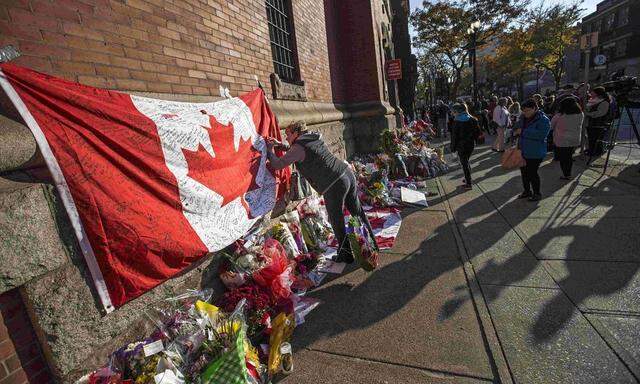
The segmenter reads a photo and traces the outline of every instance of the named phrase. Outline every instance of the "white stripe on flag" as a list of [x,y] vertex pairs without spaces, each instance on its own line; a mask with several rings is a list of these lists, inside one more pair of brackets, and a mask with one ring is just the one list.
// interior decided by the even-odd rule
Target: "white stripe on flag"
[[1,68],[0,70],[0,85],[12,102],[22,117],[34,136],[50,171],[67,212],[82,251],[91,274],[100,299],[106,313],[110,313],[115,309],[111,302],[104,278],[98,264],[94,253],[89,242],[67,183],[59,165],[51,149],[45,136],[40,127],[20,97],[6,77]]

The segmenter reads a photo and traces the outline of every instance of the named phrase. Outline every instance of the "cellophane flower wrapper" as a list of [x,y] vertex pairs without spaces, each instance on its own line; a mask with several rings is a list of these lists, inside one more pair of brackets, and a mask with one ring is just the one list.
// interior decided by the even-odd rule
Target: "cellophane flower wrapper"
[[283,247],[287,256],[291,259],[293,259],[301,253],[296,242],[287,224],[281,222],[275,224],[271,229],[271,236],[280,243]]
[[244,315],[245,307],[245,302],[243,299],[238,305],[232,314],[226,318],[222,318],[208,330],[207,345],[210,349],[219,351],[218,355],[213,358],[199,375],[200,382],[203,384],[219,384],[223,383],[232,384],[246,384],[249,377],[246,364],[246,321]]
[[301,254],[295,258],[295,266],[294,281],[292,285],[292,290],[299,294],[304,294],[309,289],[316,286],[316,282],[309,277],[310,273],[319,265],[319,254],[311,252],[311,253]]
[[269,293],[264,289],[257,285],[253,284],[249,284],[226,292],[217,301],[218,306],[224,311],[228,312],[237,306],[243,299],[246,302],[245,307],[247,323],[247,335],[252,341],[260,339],[263,335],[269,324],[272,310],[272,300]]
[[300,253],[304,254],[309,252],[303,236],[301,227],[300,216],[297,210],[292,211],[288,212],[283,216],[283,221],[287,224],[289,229],[293,236],[297,246]]
[[255,282],[269,292],[273,300],[277,301],[281,299],[287,299],[291,294],[291,287],[293,280],[292,274],[293,270],[293,266],[287,257],[281,244],[273,239],[267,239],[264,244],[263,255],[269,260],[267,265],[261,269],[253,273],[252,277]]
[[362,269],[369,272],[375,270],[378,266],[378,252],[374,250],[369,241],[369,236],[365,228],[362,226],[357,218],[351,217],[348,222],[347,237],[350,243],[351,249],[355,259]]

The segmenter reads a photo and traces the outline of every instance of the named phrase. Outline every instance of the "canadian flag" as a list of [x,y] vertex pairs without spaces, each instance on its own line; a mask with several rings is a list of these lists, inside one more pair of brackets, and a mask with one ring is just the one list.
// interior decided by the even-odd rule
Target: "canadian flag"
[[182,271],[210,252],[221,250],[245,234],[259,218],[272,210],[276,201],[278,188],[288,181],[288,173],[268,170],[266,163],[266,137],[281,139],[276,120],[260,89],[241,96],[210,103],[189,103],[159,100],[89,87],[6,63],[0,65],[0,84],[31,130],[46,161],[70,218],[103,305],[108,312],[145,292]]

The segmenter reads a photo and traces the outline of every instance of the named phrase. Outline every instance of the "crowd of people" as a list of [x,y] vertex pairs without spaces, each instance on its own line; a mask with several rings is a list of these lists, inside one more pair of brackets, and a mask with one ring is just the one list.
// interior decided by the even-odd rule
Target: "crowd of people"
[[498,153],[504,153],[507,145],[518,148],[524,160],[521,168],[523,191],[519,197],[535,201],[541,200],[540,180],[538,168],[549,152],[553,152],[553,160],[558,162],[561,173],[561,179],[568,180],[572,178],[573,157],[577,149],[591,158],[603,155],[605,136],[617,115],[617,107],[614,98],[602,87],[590,88],[588,84],[582,84],[576,88],[571,85],[565,85],[556,95],[552,94],[544,97],[538,93],[520,103],[509,96],[501,97],[495,95],[488,98],[482,97],[475,104],[470,100],[460,100],[448,104],[440,100],[430,108],[422,112],[422,119],[432,122],[436,128],[435,136],[444,138],[451,134],[451,151],[457,153],[464,173],[464,188],[472,189],[471,169],[469,160],[476,144],[484,141],[485,135],[495,136],[491,150]]

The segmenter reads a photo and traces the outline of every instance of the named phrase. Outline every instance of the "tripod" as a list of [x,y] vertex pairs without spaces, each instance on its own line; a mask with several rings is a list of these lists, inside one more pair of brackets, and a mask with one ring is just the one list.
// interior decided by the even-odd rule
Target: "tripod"
[[[606,141],[603,140],[603,144],[607,150],[607,154],[603,170],[603,174],[606,173],[611,153],[617,143],[618,134],[622,119],[622,112],[620,118],[618,118],[616,123],[612,125],[612,129],[610,129],[608,137]],[[637,141],[636,145],[640,146],[640,135],[632,114],[631,110],[628,105],[622,107],[626,112],[634,132]]]

